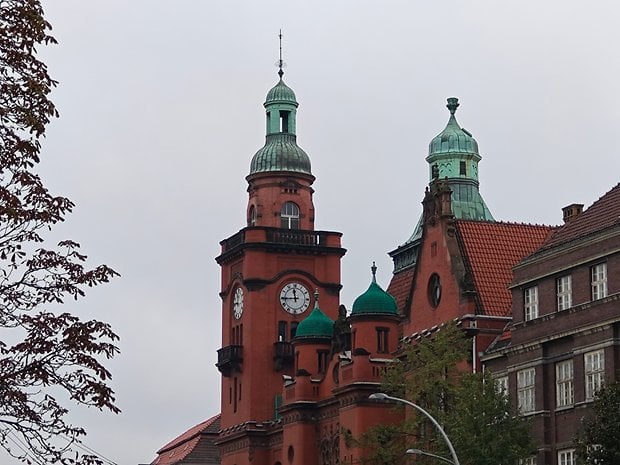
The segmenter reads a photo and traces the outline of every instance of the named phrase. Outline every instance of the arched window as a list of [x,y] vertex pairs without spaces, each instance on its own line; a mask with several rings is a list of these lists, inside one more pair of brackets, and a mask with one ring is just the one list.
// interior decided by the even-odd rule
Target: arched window
[[253,204],[250,208],[248,218],[248,226],[252,227],[256,226],[257,214],[256,209],[254,205]]
[[288,229],[299,229],[299,220],[300,214],[299,207],[295,203],[291,202],[287,202],[282,206],[281,213],[281,228]]

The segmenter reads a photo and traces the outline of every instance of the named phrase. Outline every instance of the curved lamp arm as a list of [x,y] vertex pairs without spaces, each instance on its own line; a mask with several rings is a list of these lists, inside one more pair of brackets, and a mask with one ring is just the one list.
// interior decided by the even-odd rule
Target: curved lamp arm
[[433,424],[438,430],[441,434],[445,441],[449,449],[452,456],[454,465],[460,465],[456,453],[452,444],[447,435],[439,423],[428,412],[418,405],[405,399],[390,396],[384,393],[374,393],[369,396],[370,399],[379,400],[389,400],[402,403],[410,406],[417,410],[426,416]]
[[429,456],[448,463],[454,465],[454,462],[444,457],[417,449],[408,449],[405,454],[412,454]]

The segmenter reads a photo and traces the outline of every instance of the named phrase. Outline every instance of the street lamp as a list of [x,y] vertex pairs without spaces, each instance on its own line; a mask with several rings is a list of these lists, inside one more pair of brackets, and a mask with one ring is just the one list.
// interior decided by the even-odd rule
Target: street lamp
[[456,465],[452,461],[444,457],[434,454],[423,451],[419,449],[408,449],[405,454],[412,454],[429,456],[448,463],[454,465]]
[[441,426],[428,412],[418,405],[414,403],[404,399],[390,396],[384,393],[374,393],[369,396],[369,399],[380,400],[389,400],[406,404],[414,408],[426,416],[433,424],[439,431],[446,442],[452,456],[453,462],[451,462],[455,465],[460,465],[454,448],[447,435]]

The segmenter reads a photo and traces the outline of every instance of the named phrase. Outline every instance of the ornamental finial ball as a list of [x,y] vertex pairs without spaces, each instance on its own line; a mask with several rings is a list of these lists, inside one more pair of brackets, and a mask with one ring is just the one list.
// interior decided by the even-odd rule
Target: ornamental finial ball
[[452,97],[447,99],[447,103],[448,101],[447,107],[452,115],[454,115],[459,105],[458,100],[458,98],[454,97]]

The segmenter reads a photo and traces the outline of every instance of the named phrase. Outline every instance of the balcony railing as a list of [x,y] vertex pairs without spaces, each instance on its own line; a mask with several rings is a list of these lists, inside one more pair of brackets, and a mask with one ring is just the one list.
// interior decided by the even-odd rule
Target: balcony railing
[[[252,227],[240,231],[236,234],[221,242],[223,254],[242,244],[255,243],[278,244],[317,247],[324,247],[333,246],[340,247],[339,237],[340,233],[321,231],[287,229],[260,227]],[[333,237],[333,239],[328,238]]]
[[241,371],[241,365],[243,361],[243,346],[239,345],[230,345],[222,348],[217,351],[218,355],[218,361],[216,365],[219,371],[225,376],[230,376],[231,373],[235,371]]
[[274,344],[274,365],[276,370],[281,370],[292,363],[294,358],[294,353],[293,348],[291,343],[286,341],[280,341],[275,343]]

